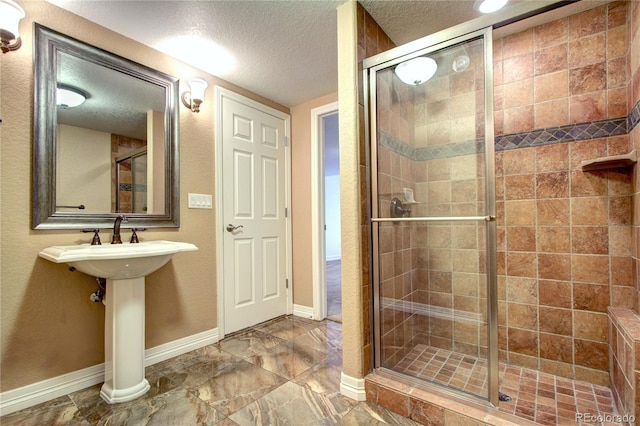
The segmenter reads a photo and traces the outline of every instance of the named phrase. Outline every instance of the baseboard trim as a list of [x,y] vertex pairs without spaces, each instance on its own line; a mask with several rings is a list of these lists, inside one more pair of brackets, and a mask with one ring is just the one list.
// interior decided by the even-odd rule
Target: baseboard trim
[[[24,386],[23,387],[0,393],[0,417],[77,391],[103,382],[105,367],[104,363]],[[196,349],[218,342],[218,329],[215,328],[145,350],[145,366],[149,366]]]
[[366,401],[365,380],[364,378],[356,378],[349,376],[342,372],[341,377],[340,391],[342,395],[357,401]]
[[306,307],[308,306],[294,304],[293,307],[293,315],[295,316],[304,318],[309,319],[313,319],[314,317],[314,311],[313,307]]

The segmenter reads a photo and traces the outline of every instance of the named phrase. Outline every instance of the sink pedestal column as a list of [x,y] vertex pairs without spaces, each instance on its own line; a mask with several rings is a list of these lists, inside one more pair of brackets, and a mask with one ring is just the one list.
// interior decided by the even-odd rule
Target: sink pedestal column
[[99,395],[109,404],[130,401],[137,398],[148,392],[150,386],[145,377],[144,361],[145,357],[145,277],[129,279],[107,279],[105,303],[106,308],[105,321],[105,380]]

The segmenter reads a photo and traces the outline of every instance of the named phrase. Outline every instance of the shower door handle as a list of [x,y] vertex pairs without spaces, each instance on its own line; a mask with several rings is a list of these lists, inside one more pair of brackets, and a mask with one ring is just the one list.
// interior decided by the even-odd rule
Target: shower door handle
[[227,231],[231,233],[239,229],[243,228],[243,225],[234,226],[233,224],[228,224],[226,228]]

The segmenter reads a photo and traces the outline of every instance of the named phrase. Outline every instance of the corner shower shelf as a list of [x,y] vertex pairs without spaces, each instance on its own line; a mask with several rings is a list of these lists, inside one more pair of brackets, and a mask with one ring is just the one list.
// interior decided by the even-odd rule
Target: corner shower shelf
[[627,154],[611,156],[602,157],[591,160],[586,160],[581,163],[582,171],[591,171],[627,167],[637,163],[637,158],[636,149]]

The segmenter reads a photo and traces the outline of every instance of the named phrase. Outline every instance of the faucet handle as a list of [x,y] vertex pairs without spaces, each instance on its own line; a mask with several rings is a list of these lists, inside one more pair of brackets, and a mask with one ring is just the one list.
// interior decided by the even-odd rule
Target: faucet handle
[[136,231],[144,231],[147,229],[145,228],[131,228],[132,230],[132,235],[130,241],[130,243],[139,243],[139,241]]
[[91,244],[92,245],[101,245],[101,243],[99,235],[100,229],[96,228],[94,229],[83,229],[82,232],[84,233],[93,232],[94,234]]

